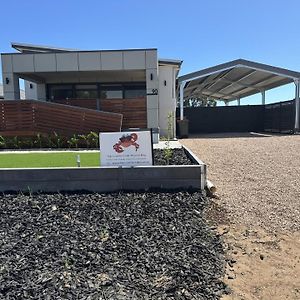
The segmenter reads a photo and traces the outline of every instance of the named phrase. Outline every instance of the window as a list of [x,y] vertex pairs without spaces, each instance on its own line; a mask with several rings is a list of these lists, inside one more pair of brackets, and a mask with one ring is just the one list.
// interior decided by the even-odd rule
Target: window
[[100,99],[134,99],[143,97],[146,97],[146,87],[145,83],[135,83],[113,84],[86,83],[85,83],[72,83],[68,84],[48,84],[48,98],[51,100],[81,99],[98,99],[100,94]]
[[76,85],[75,86],[75,93],[74,98],[79,99],[94,99],[98,98],[98,88],[96,84],[78,84]]
[[125,89],[124,94],[124,98],[127,99],[132,98],[136,98],[145,97],[146,95],[146,89]]
[[73,94],[72,85],[51,85],[49,88],[49,96],[51,100],[62,100],[66,99],[74,97],[73,96]]
[[123,90],[122,86],[116,86],[112,85],[108,86],[106,85],[102,85],[100,89],[101,89],[100,98],[103,99],[123,99]]
[[98,93],[96,89],[96,91],[90,90],[85,90],[87,91],[81,90],[76,90],[75,93],[75,98],[78,99],[97,99],[98,97]]
[[126,84],[124,87],[124,97],[125,99],[146,97],[146,85],[144,84]]

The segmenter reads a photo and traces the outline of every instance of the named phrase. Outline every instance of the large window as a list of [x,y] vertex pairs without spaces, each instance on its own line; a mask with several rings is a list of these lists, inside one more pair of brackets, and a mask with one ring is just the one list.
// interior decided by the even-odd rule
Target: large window
[[103,99],[123,99],[123,87],[120,85],[101,85],[100,88],[100,98]]
[[76,85],[75,86],[75,91],[74,98],[79,99],[94,99],[98,98],[98,85],[96,84],[78,84]]
[[124,97],[125,99],[134,98],[146,97],[146,87],[144,86],[125,86],[124,93]]
[[48,98],[51,100],[81,99],[125,99],[145,97],[146,95],[146,87],[145,83],[135,83],[113,84],[108,84],[91,83],[87,84],[48,84]]
[[62,100],[66,99],[73,98],[73,96],[72,85],[51,85],[51,87],[49,90],[49,98],[52,100]]

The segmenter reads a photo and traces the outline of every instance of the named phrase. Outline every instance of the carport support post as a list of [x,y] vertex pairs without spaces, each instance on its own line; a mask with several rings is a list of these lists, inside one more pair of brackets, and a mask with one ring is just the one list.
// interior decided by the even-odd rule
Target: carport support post
[[265,105],[265,91],[263,91],[265,90],[261,91],[262,99],[262,105]]
[[184,116],[183,112],[184,92],[185,81],[184,81],[180,83],[180,120],[183,120]]
[[299,130],[299,122],[300,104],[299,96],[300,84],[300,80],[299,78],[294,80],[295,86],[295,132],[298,132]]
[[237,101],[238,106],[240,106],[240,98],[238,98]]

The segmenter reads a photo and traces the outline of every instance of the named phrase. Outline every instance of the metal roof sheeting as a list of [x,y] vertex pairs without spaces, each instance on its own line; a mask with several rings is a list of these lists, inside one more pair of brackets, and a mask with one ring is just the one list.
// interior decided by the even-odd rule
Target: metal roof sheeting
[[185,82],[184,93],[184,98],[205,97],[221,100],[225,100],[230,101],[245,97],[264,91],[290,83],[300,78],[300,73],[293,71],[268,65],[241,59],[236,60],[205,69],[185,75],[178,78],[178,82]]

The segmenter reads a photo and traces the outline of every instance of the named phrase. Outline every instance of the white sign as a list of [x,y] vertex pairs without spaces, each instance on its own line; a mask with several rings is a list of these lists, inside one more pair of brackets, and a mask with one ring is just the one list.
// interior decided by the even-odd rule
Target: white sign
[[100,145],[100,166],[144,166],[153,165],[152,154],[151,131],[129,131],[125,132],[99,133]]

